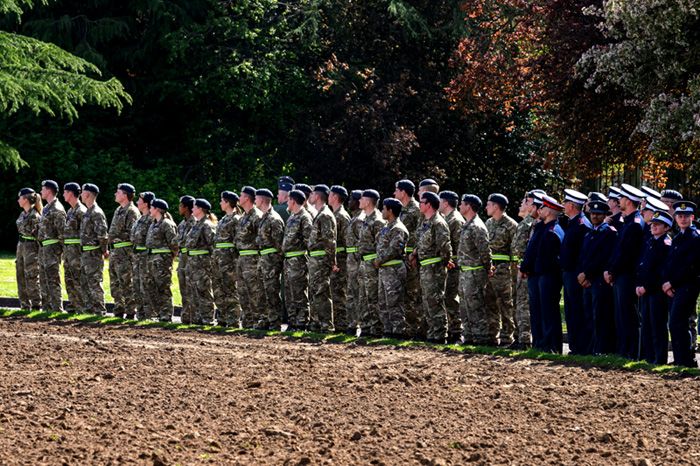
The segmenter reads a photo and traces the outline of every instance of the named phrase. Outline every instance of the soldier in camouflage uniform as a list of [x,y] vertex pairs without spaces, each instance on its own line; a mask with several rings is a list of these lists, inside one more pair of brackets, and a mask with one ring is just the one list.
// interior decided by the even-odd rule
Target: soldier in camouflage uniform
[[273,195],[269,189],[258,189],[256,193],[255,204],[262,213],[256,241],[260,252],[258,267],[258,273],[262,282],[263,292],[266,299],[263,308],[268,310],[266,318],[268,327],[275,330],[280,328],[284,319],[284,311],[281,298],[281,281],[283,265],[283,259],[282,246],[284,234],[284,222],[271,205]]
[[[459,297],[460,270],[456,266],[448,270],[445,292],[445,300],[448,318],[448,329],[449,341],[453,342],[461,340],[461,327]],[[455,192],[449,191],[443,191],[439,194],[440,200],[440,214],[442,214],[446,221],[450,230],[451,244],[453,255],[452,260],[455,265],[457,262],[457,255],[462,227],[465,221],[463,217],[457,209],[459,197]]]
[[188,257],[186,266],[185,279],[191,298],[191,314],[183,312],[182,319],[183,323],[203,324],[207,325],[211,324],[215,313],[212,285],[213,272],[212,251],[214,247],[215,225],[216,217],[211,213],[211,204],[205,199],[199,198],[194,201],[192,211],[195,222],[189,230],[185,238],[184,245],[187,250]]
[[63,198],[71,206],[66,214],[66,221],[63,233],[64,255],[64,277],[68,299],[66,311],[72,313],[81,311],[84,307],[80,280],[80,260],[81,256],[80,239],[80,225],[86,208],[79,200],[81,189],[79,184],[73,182],[64,184]]
[[405,292],[404,285],[406,278],[406,266],[404,260],[406,242],[408,238],[408,231],[399,218],[402,206],[401,202],[394,198],[388,198],[383,201],[382,217],[387,223],[380,231],[376,244],[377,257],[374,261],[374,265],[378,270],[379,276],[378,305],[380,318],[382,322],[385,336],[389,337],[402,338],[406,336],[406,323],[404,303]]
[[351,220],[350,216],[343,206],[343,204],[348,196],[347,190],[342,186],[335,185],[330,188],[329,200],[328,203],[332,210],[336,221],[336,261],[331,278],[331,292],[333,304],[333,313],[335,330],[346,331],[348,327],[347,302],[347,264],[348,260],[346,242],[348,230]]
[[347,278],[346,299],[346,312],[347,324],[345,330],[348,334],[355,335],[359,320],[359,266],[361,262],[361,258],[358,252],[359,234],[360,228],[364,220],[365,214],[359,207],[359,201],[362,195],[362,190],[353,190],[348,203],[348,208],[350,209],[351,219],[345,234]]
[[460,270],[460,309],[462,324],[462,336],[464,344],[474,344],[495,346],[498,342],[499,322],[499,317],[493,308],[486,306],[485,297],[489,277],[493,274],[488,232],[484,222],[477,216],[483,202],[475,195],[465,194],[460,205],[460,212],[466,220],[461,230],[458,254],[458,262]]
[[41,196],[46,203],[42,211],[42,215],[39,225],[38,239],[41,246],[40,253],[42,304],[43,310],[54,312],[63,312],[61,292],[60,267],[63,249],[63,232],[65,225],[66,213],[64,207],[56,197],[59,188],[57,183],[52,180],[46,180],[42,182]]
[[171,216],[167,211],[169,207],[166,201],[160,199],[156,199],[151,202],[150,213],[152,221],[147,234],[146,243],[148,250],[148,272],[152,279],[153,288],[149,291],[146,299],[150,300],[151,308],[157,316],[158,320],[162,322],[170,322],[173,314],[173,305],[171,288],[173,259],[178,250],[177,239],[177,228]]
[[134,187],[126,182],[118,185],[115,195],[115,200],[120,206],[115,210],[109,230],[110,258],[109,262],[110,288],[114,302],[114,315],[121,318],[124,314],[128,318],[134,318],[136,307],[134,295],[135,291],[133,285],[133,243],[130,237],[132,228],[141,214],[132,202],[135,191]]
[[220,196],[220,207],[225,214],[217,223],[214,244],[214,270],[213,289],[217,310],[217,325],[238,327],[241,319],[241,307],[238,294],[237,284],[238,252],[235,248],[235,233],[240,217],[237,206],[239,201],[239,196],[231,191],[223,191]]
[[257,246],[257,237],[262,214],[254,205],[256,189],[250,186],[244,186],[241,191],[239,205],[244,211],[236,229],[235,244],[239,251],[238,268],[238,288],[242,311],[242,322],[244,327],[248,328],[267,329],[267,320],[263,306],[266,301],[258,271],[259,253]]
[[42,203],[39,195],[32,188],[24,188],[18,192],[18,204],[23,210],[16,222],[19,237],[16,252],[16,274],[19,300],[21,309],[26,310],[41,309],[40,271],[39,260],[39,245],[37,238],[42,208]]
[[278,204],[274,206],[274,210],[280,217],[285,224],[290,214],[288,210],[288,202],[289,194],[293,188],[294,180],[288,176],[281,176],[278,181],[278,192],[277,196]]
[[421,196],[420,208],[424,219],[418,231],[418,237],[415,250],[411,255],[410,262],[413,267],[420,265],[420,278],[426,326],[426,336],[428,341],[440,343],[444,343],[447,335],[447,313],[445,305],[445,290],[447,274],[447,267],[451,260],[452,251],[449,227],[438,211],[440,202],[437,194],[430,192],[424,192]]
[[303,206],[306,199],[305,194],[299,190],[291,190],[288,203],[291,214],[286,224],[282,246],[285,259],[284,265],[285,283],[285,299],[288,315],[288,324],[292,329],[305,330],[309,317],[308,282],[308,268],[307,245],[311,232],[311,216]]
[[307,200],[304,204],[304,208],[308,211],[312,219],[316,216],[317,212],[314,206],[309,203],[308,201],[310,197],[312,190],[311,186],[302,183],[298,183],[293,186],[293,189],[302,191],[305,195]]
[[106,216],[96,201],[99,189],[95,184],[87,183],[82,186],[81,198],[86,207],[86,211],[82,218],[80,231],[81,249],[81,284],[83,292],[84,309],[88,313],[105,315],[106,311],[104,298],[103,279],[104,260],[108,255],[108,234]]
[[498,310],[501,319],[500,344],[509,345],[514,343],[515,325],[514,319],[515,315],[512,292],[512,271],[513,267],[511,245],[518,224],[504,212],[509,202],[505,195],[494,193],[489,196],[486,207],[487,214],[491,217],[486,221],[486,226],[489,233],[489,243],[492,253],[492,257],[495,267],[494,275],[490,278],[487,293],[487,306],[491,306]]
[[179,287],[182,301],[181,317],[182,323],[191,323],[194,316],[193,301],[190,288],[187,285],[186,268],[188,257],[185,241],[189,231],[196,221],[191,213],[194,206],[195,198],[189,195],[185,195],[180,198],[179,209],[179,213],[183,218],[178,225],[177,232],[177,239],[179,248],[177,274]]
[[132,268],[133,272],[133,287],[135,291],[134,301],[136,306],[136,318],[139,320],[146,320],[157,317],[151,306],[151,300],[147,299],[148,294],[156,287],[153,281],[153,277],[148,271],[148,249],[146,245],[146,240],[148,232],[153,220],[150,214],[151,203],[156,199],[154,193],[148,191],[140,193],[137,202],[137,207],[141,215],[133,225],[130,234],[130,239],[133,244]]
[[376,207],[380,197],[378,192],[372,189],[363,191],[360,201],[360,206],[365,215],[359,232],[358,251],[362,261],[359,268],[360,293],[359,298],[359,324],[362,336],[378,336],[382,334],[383,330],[379,316],[378,301],[379,286],[378,282],[379,278],[378,270],[374,267],[374,261],[377,257],[376,248],[376,240],[377,236],[386,223]]
[[[402,203],[402,208],[400,219],[409,232],[409,236],[406,247],[406,261],[408,257],[414,250],[417,239],[417,230],[421,217],[419,205],[413,196],[415,192],[415,185],[412,181],[405,179],[396,182],[395,186],[394,197]],[[407,267],[407,280],[405,288],[405,301],[407,325],[409,336],[425,336],[425,329],[422,322],[423,318],[419,272],[418,268]]]

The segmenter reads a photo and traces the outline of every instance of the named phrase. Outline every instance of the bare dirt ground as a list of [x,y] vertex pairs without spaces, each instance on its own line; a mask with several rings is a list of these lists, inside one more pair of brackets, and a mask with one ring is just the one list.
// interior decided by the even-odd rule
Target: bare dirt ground
[[699,380],[567,366],[560,364],[438,352],[433,350],[326,344],[266,338],[54,322],[34,322],[22,319],[0,319],[0,464],[395,464],[700,464],[700,425]]

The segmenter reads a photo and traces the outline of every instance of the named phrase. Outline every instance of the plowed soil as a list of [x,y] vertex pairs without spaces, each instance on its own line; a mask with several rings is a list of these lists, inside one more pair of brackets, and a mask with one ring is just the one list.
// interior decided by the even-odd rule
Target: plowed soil
[[5,464],[439,464],[700,464],[700,380],[585,368],[552,363],[479,356],[467,356],[426,349],[323,344],[269,337],[265,338],[58,322],[36,322],[23,319],[0,319],[0,463]]

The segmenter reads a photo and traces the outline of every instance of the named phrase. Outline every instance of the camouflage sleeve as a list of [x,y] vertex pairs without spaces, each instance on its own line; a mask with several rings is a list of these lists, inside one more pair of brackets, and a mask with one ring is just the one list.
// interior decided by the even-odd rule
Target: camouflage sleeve
[[323,244],[323,248],[326,252],[326,254],[335,257],[336,240],[337,230],[335,220],[332,216],[327,216],[322,219],[322,224],[320,227],[320,233]]
[[284,225],[283,221],[279,221],[275,219],[276,221],[271,221],[270,236],[270,241],[273,247],[280,250],[282,249],[282,245],[284,234]]
[[175,252],[177,252],[179,248],[178,243],[177,228],[175,224],[170,222],[166,222],[165,228],[164,235],[169,248]]
[[104,253],[107,249],[108,245],[108,229],[106,217],[101,211],[98,215],[93,215],[95,223],[95,234],[98,239]]
[[52,221],[52,225],[53,229],[57,232],[57,239],[64,240],[64,230],[66,222],[66,212],[63,210],[56,210],[53,216]]
[[211,223],[207,223],[202,230],[202,247],[205,248],[211,249],[214,243],[215,237],[215,226]]
[[37,213],[38,215],[30,216],[27,222],[28,235],[33,237],[38,238],[39,228],[39,224],[41,219],[41,215]]
[[510,252],[510,255],[515,255],[514,251],[515,247],[515,235],[517,227],[517,223],[513,222],[510,222],[507,230],[508,234],[507,250]]
[[408,237],[407,232],[399,228],[395,228],[391,230],[391,238],[389,246],[389,252],[388,256],[385,260],[399,259],[403,259],[404,255],[404,250]]
[[310,218],[310,216],[302,215],[300,218],[300,228],[303,240],[304,245],[308,244],[308,241],[311,235],[312,225]]
[[486,267],[490,269],[492,264],[491,253],[489,242],[489,236],[488,231],[478,228],[472,228],[471,233],[473,241],[477,248],[480,262]]
[[449,227],[444,223],[438,223],[434,232],[434,239],[439,255],[443,260],[446,264],[450,260],[452,255],[452,251],[450,231]]
[[130,232],[133,226],[138,219],[139,215],[139,214],[137,209],[129,208],[126,213],[125,226],[126,231]]

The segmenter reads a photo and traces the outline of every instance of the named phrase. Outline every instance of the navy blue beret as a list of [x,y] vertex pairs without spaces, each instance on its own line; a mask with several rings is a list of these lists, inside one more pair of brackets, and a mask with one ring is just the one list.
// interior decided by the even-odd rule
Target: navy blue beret
[[46,187],[51,189],[55,192],[58,192],[59,188],[59,186],[57,182],[53,180],[43,180],[41,184],[42,187]]
[[207,200],[203,198],[198,198],[194,200],[194,205],[202,209],[211,210],[211,203]]
[[83,192],[84,191],[91,192],[95,194],[99,194],[100,191],[98,186],[92,183],[85,183],[82,187]]
[[195,198],[189,195],[185,195],[180,198],[180,203],[186,207],[190,209],[194,206]]
[[371,189],[367,189],[362,192],[362,197],[363,197],[371,198],[379,201],[380,197],[379,193],[375,190]]
[[292,185],[296,184],[295,183],[294,179],[292,177],[285,175],[283,176],[281,176],[278,181],[278,184],[284,183]]
[[73,192],[76,196],[80,194],[81,190],[81,188],[79,184],[75,182],[70,182],[65,184],[63,190]]
[[312,191],[311,187],[309,185],[301,183],[299,183],[294,185],[294,190],[298,190],[304,192],[305,196],[309,197],[308,196]]
[[19,197],[35,193],[35,191],[31,188],[22,188],[18,193],[18,197]]
[[168,204],[165,200],[161,199],[154,199],[151,203],[151,207],[166,210],[166,212],[169,208]]
[[256,190],[254,187],[250,186],[243,186],[241,190],[241,194],[245,194],[251,197],[252,198],[254,198],[256,194]]
[[506,196],[502,194],[498,193],[494,193],[490,195],[489,194],[488,201],[490,201],[500,205],[501,207],[505,209],[505,208],[508,204],[508,200]]
[[415,185],[411,180],[405,179],[403,179],[396,182],[396,188],[400,189],[405,192],[412,196],[415,191]]
[[315,185],[313,191],[315,192],[319,192],[325,194],[326,196],[329,194],[330,190],[328,186],[324,184],[317,184],[319,185]]
[[476,206],[476,209],[480,209],[483,204],[480,198],[477,196],[473,194],[464,194],[462,197],[461,201],[464,203],[469,204],[473,206]]
[[403,206],[399,200],[394,198],[387,198],[383,200],[383,205],[393,210],[398,209],[400,213]]
[[153,200],[156,198],[154,193],[149,191],[145,191],[147,192],[142,192],[139,197],[141,197],[145,203],[146,202],[148,205],[152,205]]
[[128,183],[122,183],[118,184],[117,189],[122,191],[128,194],[134,194],[135,192],[135,187],[132,185]]
[[271,199],[273,198],[273,194],[272,193],[269,189],[264,188],[256,190],[256,196],[260,196],[267,197]]
[[439,193],[439,198],[442,199],[450,201],[456,201],[460,200],[458,194],[452,191],[443,191]]
[[363,190],[352,190],[351,195],[353,199],[358,200],[362,197]]
[[348,193],[347,189],[342,186],[338,185],[335,185],[331,186],[330,191],[338,195],[343,199],[345,199],[348,197]]
[[239,201],[239,197],[236,193],[231,191],[226,190],[221,192],[220,197],[225,200],[236,203]]
[[278,185],[278,190],[289,192],[292,191],[293,187],[293,184],[286,182],[279,182]]
[[425,192],[421,194],[421,199],[427,201],[432,205],[438,204],[439,206],[439,201],[440,199],[438,195],[432,192]]
[[299,204],[303,204],[306,200],[306,195],[303,191],[295,189],[290,192],[289,197]]
[[420,182],[419,187],[422,187],[432,185],[438,185],[438,183],[433,179],[425,179]]

